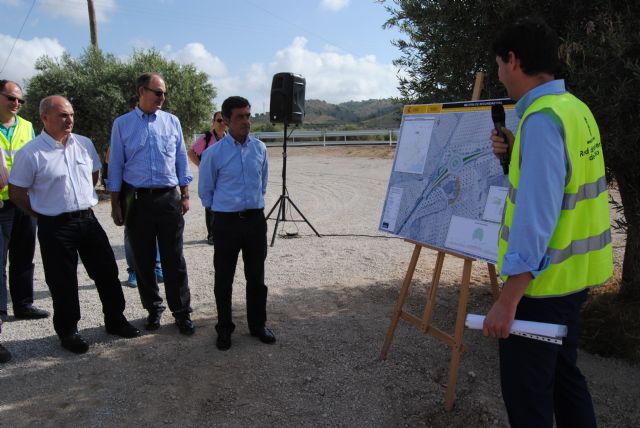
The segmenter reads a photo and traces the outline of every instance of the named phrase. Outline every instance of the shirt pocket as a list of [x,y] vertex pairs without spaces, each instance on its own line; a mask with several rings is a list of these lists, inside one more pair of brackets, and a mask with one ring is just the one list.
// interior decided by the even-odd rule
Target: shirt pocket
[[157,137],[160,150],[163,154],[172,158],[175,157],[177,142],[177,135],[162,135]]
[[263,166],[265,161],[266,153],[257,153],[253,158],[252,164],[252,168],[250,168],[250,174],[253,179],[261,185],[262,183],[262,178]]
[[91,193],[93,189],[93,185],[92,170],[93,163],[88,161],[84,159],[76,159],[76,167],[79,190],[81,194]]

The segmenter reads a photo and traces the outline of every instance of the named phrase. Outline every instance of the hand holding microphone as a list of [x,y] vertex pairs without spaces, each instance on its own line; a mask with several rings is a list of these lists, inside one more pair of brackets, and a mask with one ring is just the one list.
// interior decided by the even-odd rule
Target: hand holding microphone
[[495,129],[492,132],[492,137],[491,137],[494,154],[499,158],[504,174],[507,175],[509,171],[510,155],[511,147],[514,138],[512,133],[505,128],[505,113],[503,105],[493,105],[491,113]]

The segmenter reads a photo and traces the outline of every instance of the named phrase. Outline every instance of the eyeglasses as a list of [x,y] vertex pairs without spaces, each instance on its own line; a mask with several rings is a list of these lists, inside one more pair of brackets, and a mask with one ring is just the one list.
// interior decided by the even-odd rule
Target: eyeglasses
[[25,104],[25,100],[20,98],[16,97],[0,92],[0,94],[4,96],[11,102],[16,102],[16,101],[21,105]]
[[168,93],[165,91],[159,90],[155,90],[148,87],[144,87],[144,89],[149,91],[153,93],[158,97],[164,96],[166,97]]
[[223,121],[223,119],[216,119],[215,122],[222,123]]

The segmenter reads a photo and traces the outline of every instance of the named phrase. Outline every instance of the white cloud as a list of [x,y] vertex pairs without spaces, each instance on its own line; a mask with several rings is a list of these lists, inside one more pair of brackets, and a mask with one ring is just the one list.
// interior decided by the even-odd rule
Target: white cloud
[[322,8],[332,11],[338,11],[348,6],[350,2],[350,0],[321,0],[320,4]]
[[290,72],[300,74],[306,78],[306,99],[318,99],[333,103],[337,103],[398,96],[397,85],[397,71],[392,64],[379,64],[373,54],[357,58],[350,54],[341,54],[334,47],[326,46],[320,53],[307,49],[307,40],[302,37],[296,37],[289,46],[274,53],[272,62],[266,63],[253,63],[245,70],[229,70],[223,60],[210,52],[200,43],[190,43],[175,51],[169,44],[162,49],[163,55],[182,64],[192,63],[198,70],[207,74],[211,83],[216,87],[218,93],[215,102],[218,107],[225,98],[232,95],[239,95],[247,97],[253,105],[253,112],[262,112],[269,109],[271,82],[273,75],[280,72]]
[[196,42],[197,43],[190,43],[181,49],[175,52],[172,52],[172,48],[169,44],[164,48],[168,58],[175,60],[176,62],[184,64],[191,63],[195,65],[197,69],[204,72],[210,76],[216,77],[225,76],[227,75],[227,70],[225,65],[219,58],[208,52],[204,45]]
[[[40,0],[38,4],[43,11],[55,17],[59,16],[70,19],[74,23],[79,24],[88,25],[88,8],[86,0]],[[116,6],[115,0],[95,0],[94,5],[97,22],[104,22],[109,21],[111,15],[115,12]]]
[[165,57],[181,64],[192,64],[200,71],[208,75],[210,83],[217,89],[217,95],[215,101],[216,106],[219,108],[223,100],[228,96],[240,93],[245,84],[241,78],[236,75],[230,75],[226,66],[222,60],[207,50],[203,44],[198,42],[186,44],[183,48],[175,51],[171,45],[167,45],[163,47],[162,52]]
[[341,54],[328,47],[323,52],[314,52],[306,48],[307,40],[302,37],[296,37],[291,45],[277,52],[273,62],[268,65],[270,73],[285,72],[291,72],[303,75],[306,79],[306,98],[320,99],[333,103],[397,96],[397,71],[392,64],[379,64],[373,54],[357,58],[350,54]]
[[[35,65],[36,60],[43,55],[47,55],[54,58],[59,57],[65,52],[65,48],[59,43],[57,39],[45,38],[35,38],[28,40],[16,39],[10,36],[0,34],[0,67],[7,61],[7,65],[2,73],[2,77],[10,80],[14,80],[21,84],[36,74]],[[8,61],[7,57],[15,41],[15,47]]]

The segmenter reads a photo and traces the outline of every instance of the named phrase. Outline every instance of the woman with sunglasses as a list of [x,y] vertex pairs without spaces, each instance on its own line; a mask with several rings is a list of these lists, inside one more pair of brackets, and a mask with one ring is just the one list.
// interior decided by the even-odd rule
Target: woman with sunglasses
[[[212,121],[212,128],[203,135],[199,137],[187,152],[189,159],[197,166],[199,166],[202,154],[206,149],[214,144],[226,135],[226,127],[221,112],[218,111],[214,113]],[[209,245],[213,245],[213,237],[212,228],[213,214],[209,209],[205,209],[205,218],[207,229],[207,242]]]

